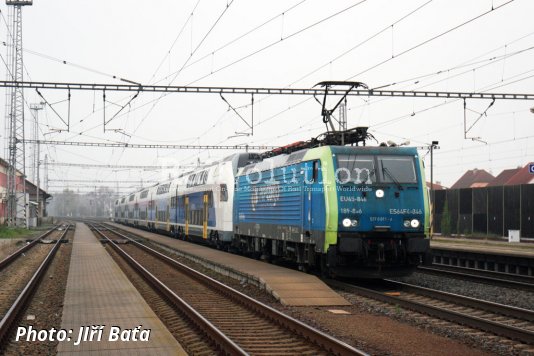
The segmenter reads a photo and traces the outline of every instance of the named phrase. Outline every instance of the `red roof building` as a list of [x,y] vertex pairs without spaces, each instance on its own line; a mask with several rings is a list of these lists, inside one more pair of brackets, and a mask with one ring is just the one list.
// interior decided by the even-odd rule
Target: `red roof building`
[[488,184],[488,186],[500,186],[507,185],[507,182],[516,174],[521,170],[520,166],[519,168],[503,170],[495,179]]
[[505,185],[511,185],[530,184],[534,184],[534,174],[530,172],[531,166],[532,165],[534,165],[534,161],[527,164],[522,168],[519,171],[508,180]]
[[482,169],[474,169],[468,171],[455,183],[449,189],[456,189],[476,187],[485,187],[496,178],[486,171]]

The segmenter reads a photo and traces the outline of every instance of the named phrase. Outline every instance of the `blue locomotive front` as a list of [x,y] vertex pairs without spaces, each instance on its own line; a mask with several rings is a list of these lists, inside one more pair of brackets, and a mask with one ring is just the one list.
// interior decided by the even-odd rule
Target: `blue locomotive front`
[[429,231],[428,219],[429,215],[428,197],[425,183],[424,172],[421,161],[415,148],[401,147],[364,147],[355,149],[350,147],[332,147],[334,167],[335,165],[338,208],[338,230],[336,247],[328,251],[327,264],[339,275],[351,275],[353,270],[357,270],[358,276],[367,277],[378,277],[407,274],[417,265],[421,263],[429,249],[429,241],[426,237]]

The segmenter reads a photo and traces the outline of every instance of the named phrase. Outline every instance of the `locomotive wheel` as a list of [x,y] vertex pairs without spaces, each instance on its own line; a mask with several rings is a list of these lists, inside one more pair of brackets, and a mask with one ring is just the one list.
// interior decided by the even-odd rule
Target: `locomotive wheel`
[[320,269],[321,277],[324,278],[328,279],[331,278],[331,272],[328,266],[327,265],[327,255],[325,254],[321,254],[320,257]]

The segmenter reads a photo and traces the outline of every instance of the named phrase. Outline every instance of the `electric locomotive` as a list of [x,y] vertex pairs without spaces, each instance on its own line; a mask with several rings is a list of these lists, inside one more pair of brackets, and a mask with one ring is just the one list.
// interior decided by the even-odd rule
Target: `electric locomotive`
[[[429,204],[422,161],[415,147],[381,147],[321,145],[326,142],[340,142],[327,137],[321,142],[300,142],[289,148],[288,153],[275,156],[242,168],[237,174],[234,202],[234,244],[244,251],[260,253],[268,257],[289,259],[295,261],[304,269],[315,267],[332,276],[368,278],[378,278],[410,274],[418,264],[422,263],[429,249],[428,231]],[[367,135],[366,128],[358,128],[358,132],[354,130],[345,131],[345,140],[349,142],[351,133],[357,136]]]

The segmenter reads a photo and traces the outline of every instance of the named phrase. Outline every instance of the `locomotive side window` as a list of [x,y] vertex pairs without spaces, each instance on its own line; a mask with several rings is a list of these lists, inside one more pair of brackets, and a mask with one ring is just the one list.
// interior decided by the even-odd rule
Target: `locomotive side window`
[[378,159],[380,167],[380,178],[382,182],[395,183],[417,183],[416,171],[415,170],[414,160],[412,156],[378,156]]
[[314,161],[313,163],[313,167],[312,182],[317,182],[318,180],[318,179],[319,161]]
[[336,179],[341,183],[347,183],[349,182],[357,184],[371,184],[376,182],[375,166],[374,157],[366,155],[351,155],[341,154],[337,156],[338,164],[338,168],[336,172]]

